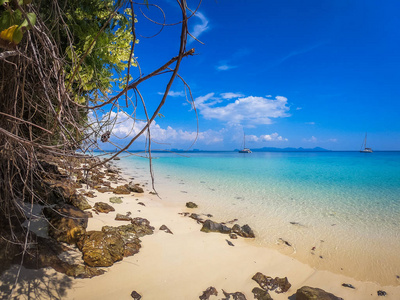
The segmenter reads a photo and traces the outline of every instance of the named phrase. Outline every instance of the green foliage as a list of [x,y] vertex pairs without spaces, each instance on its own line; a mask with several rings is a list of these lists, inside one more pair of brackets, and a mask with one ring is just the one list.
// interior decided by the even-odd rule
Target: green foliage
[[[10,47],[14,47],[22,41],[23,35],[25,31],[30,29],[30,23],[33,27],[36,22],[36,15],[33,13],[26,13],[27,19],[24,18],[22,13],[18,7],[13,3],[8,0],[0,0],[0,5],[4,5],[5,10],[1,12],[0,17],[0,35],[1,45]],[[23,6],[31,1],[21,1],[21,0],[17,2],[19,6]]]
[[[130,9],[118,10],[110,22],[105,27],[103,31],[101,30],[117,7],[113,0],[68,0],[68,2],[63,1],[59,1],[59,5],[64,8],[64,12],[65,16],[64,20],[73,38],[73,44],[67,43],[67,37],[63,31],[56,34],[60,39],[61,50],[66,56],[70,64],[67,68],[67,80],[73,82],[71,86],[75,95],[75,100],[79,103],[86,103],[89,97],[95,102],[102,98],[103,94],[109,93],[114,85],[119,85],[123,83],[123,77],[121,75],[127,66],[133,40],[132,30],[132,22],[138,21],[132,17],[132,13]],[[74,68],[78,68],[76,73]],[[53,25],[52,28],[58,28]]]

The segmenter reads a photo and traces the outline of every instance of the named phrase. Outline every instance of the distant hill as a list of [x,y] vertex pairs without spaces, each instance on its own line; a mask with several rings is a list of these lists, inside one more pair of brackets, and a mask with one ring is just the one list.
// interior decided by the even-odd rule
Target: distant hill
[[[303,147],[297,148],[289,148],[291,147],[285,148],[265,147],[261,148],[251,148],[251,151],[254,152],[327,152],[332,151],[320,147],[310,148],[301,148]],[[238,151],[240,149],[235,149],[235,151]]]

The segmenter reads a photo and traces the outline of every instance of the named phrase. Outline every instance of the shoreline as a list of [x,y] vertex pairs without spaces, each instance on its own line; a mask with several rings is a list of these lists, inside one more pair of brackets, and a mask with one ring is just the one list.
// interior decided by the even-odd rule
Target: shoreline
[[[221,175],[210,174],[208,178],[200,168],[198,175],[196,172],[199,161],[193,164],[194,171],[189,170],[190,174],[185,177],[184,168],[172,170],[157,165],[159,160],[154,162],[156,187],[165,202],[182,203],[193,201],[200,204],[199,211],[203,213],[210,213],[214,215],[213,221],[221,222],[230,219],[239,218],[241,222],[248,223],[256,233],[256,240],[263,246],[277,250],[310,266],[319,270],[324,270],[347,276],[362,281],[376,282],[381,285],[391,285],[396,286],[400,285],[399,272],[400,262],[397,254],[400,244],[393,227],[396,219],[388,220],[381,225],[372,223],[379,221],[377,217],[362,216],[362,205],[357,209],[353,206],[354,211],[348,209],[345,213],[332,202],[327,206],[318,206],[318,202],[312,199],[313,205],[308,205],[304,208],[300,206],[301,201],[297,201],[297,196],[292,190],[290,194],[284,196],[283,202],[265,192],[257,192],[258,184],[249,182],[241,183],[239,177],[233,180],[239,188],[233,186],[228,190],[231,181],[230,177],[220,179]],[[149,177],[143,167],[147,162],[143,162],[137,171],[148,181]],[[137,172],[135,168],[128,158],[127,163],[121,164],[128,172],[130,167]],[[366,226],[360,226],[361,221],[370,223]],[[290,207],[291,203],[297,206],[297,211]],[[268,205],[262,205],[264,196]],[[290,197],[295,197],[296,201],[290,202]],[[286,241],[293,246],[286,245],[282,240]],[[315,210],[315,217],[309,214]],[[367,229],[373,227],[371,231]]]
[[[57,280],[54,287],[61,299],[132,299],[130,295],[134,289],[146,299],[196,299],[211,285],[219,291],[219,297],[210,296],[210,299],[220,299],[222,289],[230,293],[241,292],[249,299],[253,299],[252,289],[259,285],[250,278],[258,272],[273,277],[287,277],[292,286],[286,293],[278,294],[271,292],[273,299],[287,299],[296,293],[296,290],[303,286],[318,287],[345,299],[381,299],[377,294],[378,289],[387,292],[385,299],[398,299],[400,292],[400,286],[382,286],[375,283],[358,281],[348,277],[327,271],[318,271],[303,263],[279,252],[259,245],[255,240],[241,238],[230,240],[229,236],[221,233],[205,233],[200,231],[202,225],[194,220],[178,214],[184,212],[197,212],[201,209],[188,209],[178,202],[168,203],[147,191],[143,194],[122,195],[122,204],[111,204],[116,211],[106,214],[94,214],[89,220],[87,230],[100,230],[103,225],[116,226],[128,223],[114,220],[116,213],[126,214],[129,210],[133,217],[147,218],[155,229],[154,234],[141,237],[142,247],[137,254],[127,257],[108,268],[105,274],[89,279],[77,279],[58,273],[56,277],[60,283],[67,282],[63,291],[56,287]],[[55,272],[52,268],[33,270],[23,269],[23,278],[30,278],[45,284],[40,278],[46,278]],[[91,205],[100,201],[108,203],[109,198],[117,195],[110,193],[101,193],[92,189],[97,197],[87,199]],[[118,184],[129,182],[135,171],[119,173],[125,181],[118,180]],[[169,234],[159,229],[161,225],[166,225],[174,234]],[[19,291],[24,290],[29,281],[24,279],[19,285]],[[0,280],[14,272],[15,266],[0,277]],[[354,285],[355,289],[343,287],[343,283]],[[230,247],[226,240],[230,241],[235,245]],[[179,191],[174,191],[177,197],[179,198]]]

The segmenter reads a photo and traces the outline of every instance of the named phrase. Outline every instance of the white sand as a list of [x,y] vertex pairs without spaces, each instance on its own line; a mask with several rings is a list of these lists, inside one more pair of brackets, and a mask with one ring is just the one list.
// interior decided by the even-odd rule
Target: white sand
[[[201,225],[194,220],[178,214],[183,211],[196,212],[196,209],[188,209],[182,205],[166,203],[147,191],[143,194],[123,195],[123,204],[110,204],[117,210],[111,213],[95,215],[89,222],[87,230],[100,230],[103,225],[119,226],[129,222],[114,220],[116,213],[132,212],[132,217],[142,217],[148,219],[151,225],[156,228],[153,235],[142,237],[142,247],[139,253],[116,263],[103,275],[89,279],[75,279],[56,273],[52,269],[38,270],[23,270],[20,283],[13,295],[25,299],[132,299],[130,295],[133,289],[142,295],[144,300],[151,299],[198,299],[204,290],[213,285],[218,291],[218,297],[213,296],[209,299],[219,299],[223,298],[222,289],[231,293],[239,291],[245,294],[247,299],[254,299],[251,290],[259,285],[250,278],[259,271],[270,277],[287,277],[292,286],[287,293],[279,294],[271,292],[273,299],[287,299],[296,293],[297,289],[305,285],[320,288],[345,299],[400,299],[400,286],[380,286],[374,283],[357,281],[351,278],[325,271],[318,271],[275,250],[260,247],[251,239],[245,239],[240,237],[236,240],[231,240],[228,235],[217,233],[204,233],[200,231]],[[1,290],[11,283],[17,268],[16,266],[0,278]],[[91,204],[101,201],[109,203],[108,199],[115,195],[111,193],[96,193],[97,197],[88,199]],[[158,229],[163,223],[173,232],[173,236]],[[387,297],[377,297],[377,290],[387,291]],[[352,284],[357,289],[342,288],[341,283]],[[235,246],[229,246],[226,239],[231,241]],[[138,202],[143,202],[146,206],[139,205]],[[5,294],[0,291],[0,297]]]

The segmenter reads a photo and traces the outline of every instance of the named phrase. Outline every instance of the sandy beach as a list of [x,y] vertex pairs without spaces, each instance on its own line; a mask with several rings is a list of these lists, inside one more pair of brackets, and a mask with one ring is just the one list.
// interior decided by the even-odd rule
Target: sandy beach
[[[130,211],[133,217],[147,218],[155,229],[154,234],[141,237],[142,247],[139,253],[125,258],[106,269],[106,274],[88,279],[75,279],[50,269],[28,270],[23,268],[17,287],[12,295],[12,299],[132,299],[131,294],[133,290],[142,295],[142,299],[197,299],[211,285],[217,289],[219,296],[211,296],[210,299],[223,299],[222,290],[230,293],[241,292],[249,299],[253,299],[252,289],[259,286],[252,278],[258,271],[270,277],[287,277],[292,287],[285,293],[280,294],[270,291],[272,299],[295,299],[296,290],[304,286],[317,287],[344,299],[400,299],[400,286],[383,286],[370,282],[363,282],[330,272],[317,270],[275,250],[259,246],[255,240],[247,238],[230,239],[228,234],[200,232],[202,225],[181,213],[185,212],[196,213],[199,209],[189,209],[179,199],[180,193],[176,192],[177,202],[167,203],[145,188],[145,192],[122,196],[122,204],[111,204],[108,199],[116,194],[95,192],[95,198],[87,198],[91,206],[98,202],[107,202],[115,208],[115,212],[94,214],[89,220],[87,230],[101,230],[103,225],[116,226],[130,223],[126,221],[115,221],[116,213],[125,214]],[[2,299],[8,299],[9,287],[13,282],[19,266],[14,266],[0,277]],[[81,263],[80,251],[70,251],[65,257]],[[118,184],[130,182],[132,174],[121,174],[125,181],[119,181]],[[174,233],[171,234],[159,229],[161,225],[165,225]],[[377,295],[377,290],[384,290],[387,294],[384,298]],[[355,289],[342,286],[343,283],[351,284]],[[219,222],[230,220],[213,220]]]

